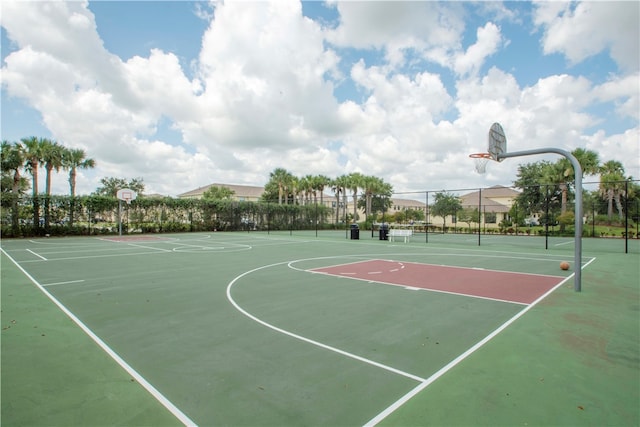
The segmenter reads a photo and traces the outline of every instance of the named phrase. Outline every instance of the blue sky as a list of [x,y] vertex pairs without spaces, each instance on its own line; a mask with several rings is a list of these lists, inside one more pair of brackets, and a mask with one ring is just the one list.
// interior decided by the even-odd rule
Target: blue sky
[[[496,120],[504,126],[511,151],[549,146],[571,150],[580,147],[597,151],[602,161],[622,160],[628,175],[639,176],[639,7],[637,2],[547,2],[274,2],[195,2],[181,1],[19,2],[7,0],[2,8],[2,139],[13,141],[32,135],[52,138],[67,146],[82,148],[98,162],[95,170],[81,172],[78,193],[91,193],[105,176],[143,177],[149,192],[174,195],[215,182],[263,185],[274,168],[283,167],[297,175],[320,174],[335,177],[355,171],[384,178],[399,192],[513,183],[518,164],[540,160],[535,157],[501,163],[482,176],[475,175],[467,154],[485,149],[487,128]],[[64,175],[54,180],[54,191],[67,192]]]

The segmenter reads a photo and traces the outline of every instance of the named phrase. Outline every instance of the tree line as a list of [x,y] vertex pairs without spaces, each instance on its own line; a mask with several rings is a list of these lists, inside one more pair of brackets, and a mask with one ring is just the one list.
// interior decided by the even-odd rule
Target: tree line
[[[514,201],[509,213],[510,220],[499,226],[508,227],[514,222],[525,226],[524,219],[531,214],[539,214],[543,224],[558,223],[562,232],[567,225],[574,223],[574,213],[568,209],[569,202],[574,196],[571,190],[575,184],[575,176],[573,167],[568,159],[562,158],[555,162],[541,161],[519,165],[516,179],[512,185],[521,191]],[[583,206],[592,207],[591,212],[596,212],[595,206],[600,206],[602,201],[606,206],[608,224],[614,223],[614,205],[620,222],[627,212],[630,201],[635,199],[640,202],[640,187],[631,176],[627,176],[621,162],[613,159],[601,164],[597,152],[577,147],[572,153],[582,168],[582,177],[599,175],[598,191],[590,191],[583,189]],[[430,214],[444,218],[450,216],[465,223],[478,222],[479,214],[477,208],[463,208],[460,198],[446,191],[436,194],[434,202],[429,208]],[[594,213],[592,221],[596,221]]]
[[[545,212],[549,207],[559,209],[561,216],[571,217],[573,213],[566,211],[571,187],[575,185],[574,170],[568,159],[563,158],[555,162],[541,161],[520,165],[518,169],[517,178],[514,182],[514,186],[522,190],[516,201],[521,211],[530,212]],[[578,148],[571,152],[578,161],[582,169],[582,175],[599,176],[598,190],[593,194],[586,192],[584,199],[594,201],[599,197],[607,203],[607,219],[612,222],[614,215],[614,204],[617,210],[619,219],[623,217],[624,205],[623,200],[630,200],[640,196],[640,187],[634,182],[632,176],[627,176],[622,163],[616,160],[610,160],[604,163],[600,162],[598,154],[594,151]],[[566,222],[571,222],[569,217]]]
[[[353,199],[353,212],[350,220],[358,220],[357,208],[364,210],[367,220],[375,213],[391,206],[390,198],[394,192],[391,184],[387,183],[380,177],[364,175],[358,172],[342,175],[332,179],[324,175],[308,175],[297,177],[283,168],[277,168],[270,174],[270,178],[265,187],[265,191],[262,197],[264,201],[278,201],[278,204],[309,204],[313,198],[314,203],[318,201],[318,193],[320,197],[320,205],[324,204],[323,198],[325,189],[330,189],[334,193],[336,209],[336,220],[348,217],[346,198],[349,191]],[[339,214],[342,207],[343,215]]]
[[[74,148],[67,148],[55,141],[49,139],[32,136],[13,143],[2,141],[1,154],[2,178],[2,193],[3,199],[9,197],[12,205],[12,223],[16,229],[19,221],[17,204],[19,196],[28,190],[29,183],[26,177],[22,176],[22,171],[26,171],[31,177],[31,186],[33,197],[33,225],[40,224],[40,212],[38,180],[39,168],[43,166],[45,173],[44,223],[45,227],[49,226],[50,217],[51,179],[53,171],[65,170],[69,172],[68,178],[71,200],[75,197],[77,170],[94,168],[96,164],[95,160],[87,157],[85,150]],[[73,223],[73,210],[71,210],[71,223]]]
[[[31,188],[32,224],[36,229],[42,225],[48,230],[50,224],[51,178],[53,172],[67,171],[69,184],[68,223],[73,227],[76,197],[75,193],[77,170],[95,168],[96,161],[88,157],[84,150],[68,148],[57,142],[46,138],[29,137],[13,143],[2,141],[2,185],[3,207],[11,207],[11,220],[14,230],[18,228],[19,214],[18,199]],[[356,172],[332,178],[322,175],[295,176],[284,168],[277,168],[270,173],[261,201],[283,205],[307,205],[311,203],[324,205],[325,190],[330,189],[335,197],[335,222],[342,218],[349,222],[358,220],[358,209],[364,210],[367,222],[373,220],[376,213],[386,211],[392,204],[393,186],[379,177],[366,175]],[[523,212],[534,213],[558,208],[561,216],[568,215],[567,206],[574,177],[572,164],[563,158],[555,162],[542,161],[520,165],[513,186],[522,190],[515,203],[519,212],[511,215],[516,221]],[[608,219],[612,219],[615,209],[622,218],[625,201],[640,195],[640,188],[627,177],[621,162],[613,160],[601,164],[597,153],[580,148],[572,152],[582,167],[583,175],[599,175],[600,179],[597,195],[588,194],[587,200],[593,200],[598,197],[606,201]],[[107,177],[101,180],[93,195],[114,198],[118,189],[130,188],[143,197],[145,186],[142,178],[127,179]],[[444,217],[448,214],[463,217],[459,201],[446,192],[436,195],[435,203],[429,207],[430,214]],[[202,195],[205,200],[232,200],[233,192],[226,187],[211,188]],[[38,174],[40,168],[46,172],[44,198],[38,187]],[[347,195],[353,198],[353,212],[347,212]],[[423,215],[412,215],[410,219],[423,219]],[[42,206],[44,211],[43,222],[40,216]]]

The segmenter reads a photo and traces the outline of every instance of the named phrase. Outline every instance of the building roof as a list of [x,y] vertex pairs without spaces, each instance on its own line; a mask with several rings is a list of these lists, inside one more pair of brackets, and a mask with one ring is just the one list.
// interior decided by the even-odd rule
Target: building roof
[[213,183],[178,195],[178,198],[201,198],[203,193],[212,187],[222,187],[227,188],[234,192],[234,197],[237,198],[259,199],[264,192],[264,187],[229,184]]
[[489,188],[488,188],[466,194],[460,197],[463,208],[477,208],[480,204],[486,211],[495,212],[500,212],[505,213],[509,211],[513,203],[513,201],[520,193],[510,188],[502,186],[494,186]]
[[425,202],[416,200],[397,198],[391,198],[391,199],[393,206],[399,207],[410,208],[418,208],[423,209],[425,206]]

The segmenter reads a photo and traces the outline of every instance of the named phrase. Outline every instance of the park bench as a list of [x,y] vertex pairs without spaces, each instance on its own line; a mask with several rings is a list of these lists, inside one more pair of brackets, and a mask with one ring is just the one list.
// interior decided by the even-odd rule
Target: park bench
[[395,241],[396,236],[397,237],[402,237],[405,243],[409,240],[412,235],[412,230],[408,229],[390,229],[388,235],[390,241]]

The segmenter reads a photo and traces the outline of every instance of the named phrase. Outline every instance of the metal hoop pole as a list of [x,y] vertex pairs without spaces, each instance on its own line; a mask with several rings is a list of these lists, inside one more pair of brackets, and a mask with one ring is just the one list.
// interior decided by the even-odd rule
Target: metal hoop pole
[[575,218],[574,225],[575,230],[574,259],[574,267],[575,271],[574,282],[574,289],[577,293],[581,291],[581,268],[582,246],[582,230],[583,226],[582,211],[582,169],[576,157],[569,152],[561,149],[553,148],[538,149],[498,154],[497,159],[499,161],[507,158],[543,154],[552,153],[561,155],[568,159],[574,168],[575,193],[575,201],[574,214]]

